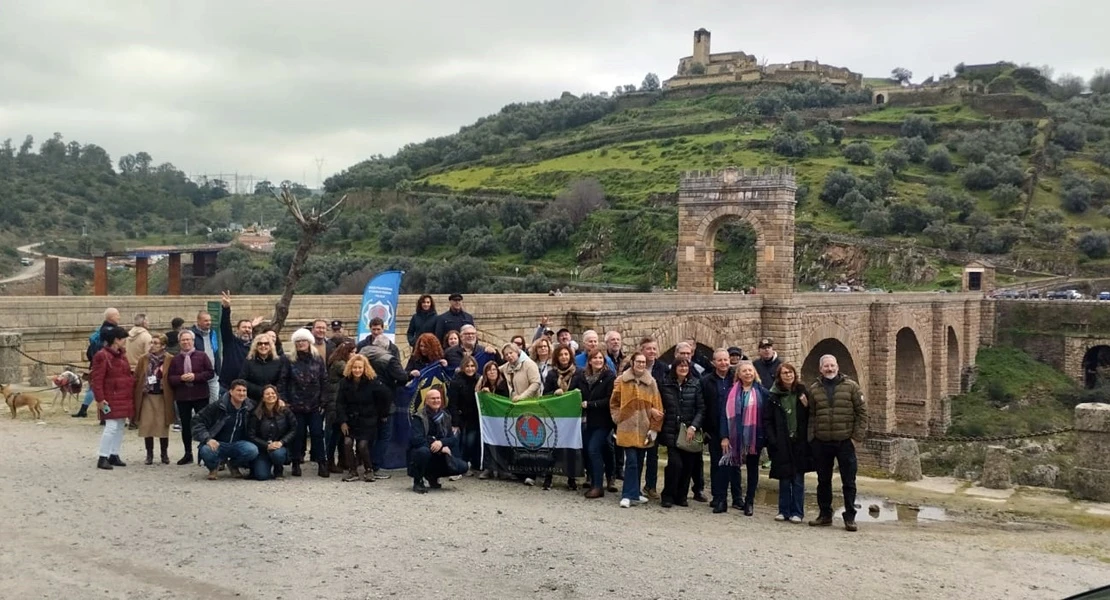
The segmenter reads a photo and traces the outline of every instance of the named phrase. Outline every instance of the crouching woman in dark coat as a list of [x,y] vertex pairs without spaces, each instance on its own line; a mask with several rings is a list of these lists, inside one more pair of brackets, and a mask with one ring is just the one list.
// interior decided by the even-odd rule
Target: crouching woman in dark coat
[[288,457],[288,448],[296,434],[296,417],[278,396],[277,388],[273,385],[265,385],[261,392],[261,400],[248,421],[249,440],[259,448],[259,454],[252,464],[251,473],[253,478],[260,481],[283,478],[285,461]]
[[380,418],[389,414],[393,396],[390,390],[378,377],[365,356],[357,354],[351,356],[345,364],[343,376],[338,383],[335,412],[339,430],[343,436],[343,451],[349,471],[343,481],[350,482],[359,480],[357,465],[360,461],[365,469],[361,480],[368,482],[374,481],[371,449],[376,440]]
[[[429,486],[434,489],[440,488],[439,478],[464,474],[469,467],[464,461],[457,457],[459,449],[458,439],[452,427],[451,417],[444,408],[443,390],[439,386],[428,389],[425,393],[423,408],[411,417],[409,465],[409,474],[414,480],[413,491],[422,494],[427,492]],[[428,487],[423,483],[426,478],[428,482]]]
[[814,470],[807,438],[809,414],[806,387],[800,382],[795,366],[786,362],[780,368],[769,394],[769,400],[762,415],[766,444],[771,462],[769,477],[779,480],[779,509],[775,519],[779,521],[789,521],[796,524],[802,522],[804,515],[804,493],[805,473]]

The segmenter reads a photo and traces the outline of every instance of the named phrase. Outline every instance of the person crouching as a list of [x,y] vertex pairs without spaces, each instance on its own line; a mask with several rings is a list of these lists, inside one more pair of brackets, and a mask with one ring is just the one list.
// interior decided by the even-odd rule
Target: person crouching
[[199,459],[209,471],[208,480],[215,480],[218,476],[218,467],[221,461],[226,460],[228,464],[228,471],[233,476],[241,476],[239,468],[249,468],[258,456],[259,448],[248,439],[248,418],[255,404],[247,397],[247,385],[244,380],[236,379],[231,384],[229,390],[214,403],[208,405],[200,412],[192,426],[193,439],[201,444],[199,452]]
[[295,435],[296,417],[280,398],[275,385],[266,385],[261,391],[261,401],[251,415],[248,427],[249,440],[258,448],[258,455],[251,466],[251,473],[254,480],[263,481],[271,478],[282,479],[284,475],[284,465],[289,456],[289,447]]
[[[422,494],[427,492],[429,487],[436,489],[441,487],[439,478],[464,474],[468,468],[465,462],[457,458],[458,450],[458,439],[452,427],[451,417],[443,407],[443,391],[438,387],[433,387],[425,392],[423,409],[419,411],[411,418],[409,473],[414,479],[413,491]],[[426,478],[429,485],[423,484]]]

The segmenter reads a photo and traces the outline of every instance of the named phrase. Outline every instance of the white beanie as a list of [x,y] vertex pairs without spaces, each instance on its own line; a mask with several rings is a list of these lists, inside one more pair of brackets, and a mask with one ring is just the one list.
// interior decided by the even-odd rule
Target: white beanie
[[294,344],[299,341],[306,341],[311,344],[315,344],[315,337],[309,329],[301,328],[292,333],[291,342]]

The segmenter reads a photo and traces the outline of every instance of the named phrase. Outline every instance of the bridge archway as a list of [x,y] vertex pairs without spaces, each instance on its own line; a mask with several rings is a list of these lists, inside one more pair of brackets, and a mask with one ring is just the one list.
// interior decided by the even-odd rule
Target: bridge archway
[[894,431],[912,435],[928,435],[928,384],[925,357],[915,331],[909,327],[903,327],[896,333],[895,366],[895,394]]
[[[712,359],[715,348],[706,345],[699,342],[696,345],[694,353],[694,362],[703,366],[712,364]],[[673,363],[677,342],[660,355],[659,359],[668,364]]]
[[953,396],[962,393],[960,353],[959,342],[956,335],[955,330],[952,326],[947,326],[947,333],[947,395]]
[[859,383],[859,375],[852,353],[844,343],[838,339],[830,337],[822,339],[812,346],[802,363],[801,370],[802,382],[808,385],[820,378],[819,361],[822,356],[829,355],[836,357],[840,372]]
[[1083,373],[1083,384],[1086,389],[1092,389],[1102,384],[1110,383],[1110,345],[1095,345],[1086,350],[1082,361]]

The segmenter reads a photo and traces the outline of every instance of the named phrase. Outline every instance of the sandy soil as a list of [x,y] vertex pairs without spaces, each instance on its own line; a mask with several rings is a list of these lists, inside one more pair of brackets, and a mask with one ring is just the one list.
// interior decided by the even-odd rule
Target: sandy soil
[[[1041,525],[1006,529],[986,522],[864,523],[857,534],[773,522],[774,508],[761,505],[752,519],[735,512],[713,516],[705,505],[665,510],[656,504],[620,510],[613,495],[592,502],[559,488],[548,492],[509,483],[465,479],[422,497],[412,493],[404,476],[369,484],[307,477],[264,483],[226,479],[207,482],[200,467],[142,466],[142,442],[128,431],[123,456],[130,466],[107,473],[93,468],[99,429],[89,420],[36,425],[24,416],[17,420],[0,419],[0,598],[442,598],[843,598],[1058,598],[1110,582],[1105,533]],[[171,438],[171,458],[180,457],[180,440]]]

